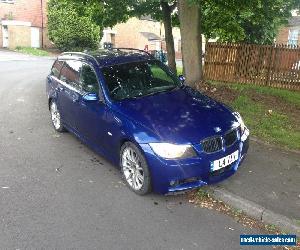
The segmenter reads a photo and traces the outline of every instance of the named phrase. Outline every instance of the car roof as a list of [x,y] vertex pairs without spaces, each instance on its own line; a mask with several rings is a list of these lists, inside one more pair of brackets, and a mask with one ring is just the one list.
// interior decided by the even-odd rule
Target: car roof
[[152,60],[156,59],[152,55],[145,51],[136,49],[126,48],[114,48],[112,49],[104,49],[92,51],[78,52],[66,52],[61,54],[58,58],[62,60],[71,59],[76,59],[94,62],[100,67],[110,66],[119,64],[143,61]]

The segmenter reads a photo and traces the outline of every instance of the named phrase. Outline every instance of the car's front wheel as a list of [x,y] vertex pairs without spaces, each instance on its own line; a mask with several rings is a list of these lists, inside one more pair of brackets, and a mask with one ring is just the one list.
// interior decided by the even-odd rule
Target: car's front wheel
[[120,161],[122,174],[125,179],[127,184],[131,190],[140,195],[145,195],[151,191],[151,178],[149,170],[146,161],[144,157],[137,146],[130,142],[125,142],[121,148],[120,155]]
[[56,102],[53,100],[51,100],[50,105],[50,111],[51,119],[53,126],[54,127],[56,131],[60,132],[64,132],[65,130],[62,124],[61,119],[61,115],[58,109]]

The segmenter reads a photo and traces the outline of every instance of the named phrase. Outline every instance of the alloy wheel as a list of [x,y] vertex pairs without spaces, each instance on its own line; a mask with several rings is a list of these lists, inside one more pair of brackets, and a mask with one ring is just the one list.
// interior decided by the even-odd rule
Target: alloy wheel
[[144,172],[142,167],[141,166],[141,162],[138,155],[133,148],[129,147],[127,147],[123,150],[122,157],[122,168],[125,178],[127,182],[133,189],[137,191],[142,189],[144,182]]

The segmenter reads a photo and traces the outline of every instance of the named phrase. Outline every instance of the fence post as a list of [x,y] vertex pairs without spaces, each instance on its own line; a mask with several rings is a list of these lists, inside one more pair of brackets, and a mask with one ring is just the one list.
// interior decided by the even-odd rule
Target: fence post
[[234,73],[234,81],[237,82],[237,80],[239,77],[240,72],[239,71],[239,66],[240,50],[240,46],[242,45],[238,44],[237,43],[236,52],[235,58]]
[[270,80],[272,72],[272,59],[273,49],[273,45],[270,45],[270,53],[268,63],[268,69],[267,76],[265,84],[266,86],[270,86]]

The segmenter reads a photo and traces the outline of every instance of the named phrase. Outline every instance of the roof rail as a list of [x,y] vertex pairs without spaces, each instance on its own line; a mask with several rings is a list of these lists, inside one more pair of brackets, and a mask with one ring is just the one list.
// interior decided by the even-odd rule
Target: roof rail
[[150,53],[144,50],[132,48],[120,47],[121,48],[117,47],[112,47],[114,48],[110,48],[107,50],[115,50],[119,51],[124,50],[135,51],[143,53],[151,57],[153,57]]
[[73,55],[86,56],[94,60],[97,65],[98,65],[98,63],[97,59],[93,56],[89,54],[82,52],[64,52],[60,55],[68,55],[72,56]]

